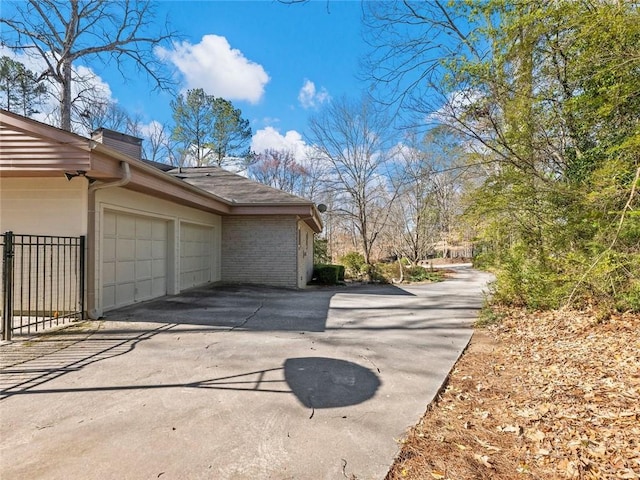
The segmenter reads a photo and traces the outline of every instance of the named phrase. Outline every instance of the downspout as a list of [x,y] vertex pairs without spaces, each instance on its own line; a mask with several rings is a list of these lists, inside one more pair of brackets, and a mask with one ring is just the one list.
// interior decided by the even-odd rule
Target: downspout
[[88,213],[87,236],[87,303],[88,309],[87,314],[90,319],[97,319],[101,316],[96,308],[96,248],[97,244],[96,231],[96,191],[102,189],[120,187],[128,184],[131,179],[131,172],[128,162],[121,161],[120,165],[122,172],[122,178],[112,182],[90,184],[88,190]]

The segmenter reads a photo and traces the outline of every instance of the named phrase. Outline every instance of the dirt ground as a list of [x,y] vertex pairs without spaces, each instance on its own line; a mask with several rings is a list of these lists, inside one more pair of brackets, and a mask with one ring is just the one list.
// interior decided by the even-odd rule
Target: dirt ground
[[560,311],[541,313],[528,313],[521,310],[496,311],[494,325],[477,329],[467,350],[454,369],[445,388],[403,442],[402,449],[386,479],[457,479],[640,479],[640,315],[622,314],[601,322],[589,313]]

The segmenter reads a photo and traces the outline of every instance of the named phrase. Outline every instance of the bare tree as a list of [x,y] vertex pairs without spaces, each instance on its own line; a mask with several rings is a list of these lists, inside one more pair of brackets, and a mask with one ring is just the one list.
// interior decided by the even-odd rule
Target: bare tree
[[388,206],[395,196],[387,180],[387,164],[390,140],[390,124],[385,115],[375,109],[372,103],[366,97],[354,102],[344,98],[333,102],[310,121],[311,143],[315,145],[319,155],[327,161],[329,168],[326,186],[336,194],[336,206],[332,212],[347,219],[357,232],[361,249],[366,261],[370,266],[372,249],[386,222],[390,211]]
[[143,146],[143,154],[146,159],[159,162],[168,163],[174,165],[172,162],[171,147],[170,130],[166,125],[154,121],[149,126],[147,133],[144,137]]
[[249,167],[249,176],[253,179],[259,182],[290,193],[298,195],[302,194],[303,180],[307,173],[306,169],[296,161],[293,152],[286,150],[281,150],[269,149],[257,155],[256,163]]
[[318,203],[323,203],[327,204],[327,192],[324,181],[328,174],[329,166],[327,161],[321,156],[315,155],[316,151],[312,149],[308,149],[306,156],[301,162],[306,174],[302,179],[300,195],[304,197],[312,200]]
[[404,144],[398,147],[396,158],[396,175],[392,178],[399,192],[396,202],[392,205],[393,213],[387,233],[387,243],[392,246],[393,252],[396,256],[408,258],[413,264],[423,259],[430,253],[430,248],[434,241],[434,235],[436,230],[433,220],[433,211],[430,207],[429,196],[431,188],[432,168],[429,162],[429,154],[421,147],[421,143],[417,138],[417,133],[411,132]]
[[98,100],[93,103],[85,106],[85,108],[80,115],[80,122],[87,131],[89,133],[99,128],[105,128],[121,132],[125,131],[130,120],[127,111],[114,102],[109,100]]
[[121,73],[132,63],[138,70],[147,74],[160,89],[168,85],[169,79],[161,73],[161,63],[153,56],[153,47],[172,38],[174,34],[163,27],[162,33],[149,33],[150,27],[155,26],[152,2],[140,0],[124,0],[120,1],[102,0],[29,0],[25,2],[15,2],[13,6],[14,14],[10,17],[3,14],[9,9],[5,7],[0,22],[3,26],[2,43],[13,49],[33,53],[43,60],[47,67],[39,77],[51,79],[60,88],[60,127],[66,130],[72,130],[72,90],[74,62],[97,60],[105,63],[114,62]]

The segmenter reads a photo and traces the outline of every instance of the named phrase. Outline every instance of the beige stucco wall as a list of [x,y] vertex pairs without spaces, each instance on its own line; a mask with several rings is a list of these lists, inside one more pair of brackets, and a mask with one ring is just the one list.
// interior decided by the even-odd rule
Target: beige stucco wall
[[298,287],[297,276],[297,221],[295,216],[275,216],[230,216],[222,218],[222,281],[233,283],[244,283],[269,285],[294,288]]
[[101,246],[104,212],[108,211],[147,216],[166,220],[168,224],[167,294],[177,294],[180,290],[180,226],[181,222],[211,227],[213,230],[212,275],[211,282],[221,281],[221,217],[217,215],[173,203],[169,201],[121,188],[109,188],[95,191],[95,214],[94,218],[95,232],[95,257],[92,261],[95,274],[89,278],[93,283],[95,299],[91,316],[100,316],[103,312],[100,294],[102,290],[102,272],[103,254]]
[[298,287],[303,289],[312,278],[313,272],[313,246],[314,232],[307,224],[300,220],[298,223]]
[[61,176],[61,178],[26,178],[0,177],[0,234],[10,230],[17,234],[49,235],[60,236],[72,236],[87,235],[87,180],[83,178],[73,178],[70,182]]

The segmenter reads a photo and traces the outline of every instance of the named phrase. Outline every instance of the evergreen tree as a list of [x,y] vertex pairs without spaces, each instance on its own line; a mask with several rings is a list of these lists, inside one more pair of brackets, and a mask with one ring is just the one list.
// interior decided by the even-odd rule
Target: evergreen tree
[[14,60],[7,56],[0,57],[0,97],[2,104],[2,108],[28,117],[37,112],[37,110],[47,92],[46,86],[38,80],[37,75],[33,72],[27,69],[24,64]]
[[183,163],[191,163],[200,166],[214,164],[218,166],[224,166],[230,163],[230,157],[239,157],[246,161],[250,155],[249,144],[251,140],[252,132],[248,120],[242,118],[241,110],[234,108],[232,103],[224,99],[209,95],[202,89],[194,89],[188,91],[186,95],[179,95],[171,104],[175,125],[171,138],[181,145]]

